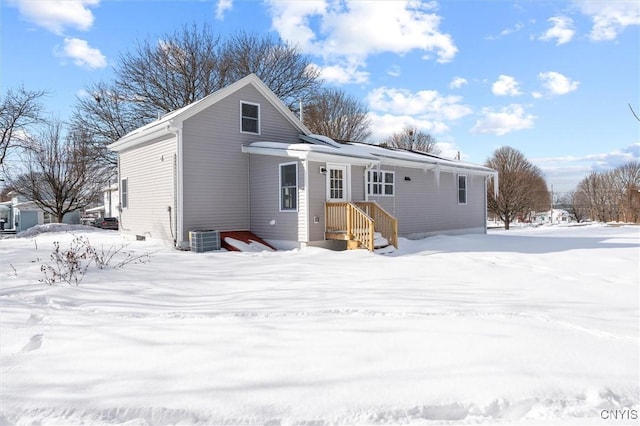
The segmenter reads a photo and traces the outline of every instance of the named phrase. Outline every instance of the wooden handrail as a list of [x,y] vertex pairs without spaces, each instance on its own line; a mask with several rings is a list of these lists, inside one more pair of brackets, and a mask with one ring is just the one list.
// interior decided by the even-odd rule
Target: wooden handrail
[[376,233],[378,232],[392,244],[396,248],[398,248],[398,226],[397,219],[381,207],[378,203],[370,201],[365,202],[353,202],[363,210],[374,220]]
[[374,238],[375,231],[374,222],[372,218],[368,216],[365,212],[353,203],[348,203],[347,210],[348,223],[350,226],[347,231],[351,239],[357,241],[362,245],[363,245],[370,251],[374,250]]
[[374,247],[375,232],[379,232],[388,242],[398,249],[398,234],[397,219],[387,212],[375,202],[327,202],[325,205],[325,222],[326,232],[333,233],[344,233],[347,239],[357,241],[372,252]]

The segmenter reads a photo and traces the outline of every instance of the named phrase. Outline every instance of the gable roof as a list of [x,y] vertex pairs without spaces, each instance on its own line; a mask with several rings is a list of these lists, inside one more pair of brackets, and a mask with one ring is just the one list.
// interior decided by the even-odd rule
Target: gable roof
[[234,83],[182,108],[173,111],[146,125],[134,130],[108,146],[108,148],[117,152],[166,135],[172,135],[174,129],[180,127],[183,121],[197,114],[246,86],[251,85],[266,98],[273,107],[302,134],[309,135],[311,132],[284,104],[255,74],[250,74]]

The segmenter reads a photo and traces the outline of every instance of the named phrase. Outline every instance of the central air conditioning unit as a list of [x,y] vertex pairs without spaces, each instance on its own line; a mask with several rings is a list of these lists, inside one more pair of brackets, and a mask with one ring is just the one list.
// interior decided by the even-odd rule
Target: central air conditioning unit
[[189,236],[191,251],[200,253],[203,252],[219,250],[221,249],[220,232],[216,230],[198,230],[194,231],[190,231]]

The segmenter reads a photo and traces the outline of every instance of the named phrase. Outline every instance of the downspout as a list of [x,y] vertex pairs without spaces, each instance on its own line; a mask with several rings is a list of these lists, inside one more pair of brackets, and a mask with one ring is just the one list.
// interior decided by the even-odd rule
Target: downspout
[[487,234],[488,208],[487,183],[489,178],[491,178],[489,176],[485,176],[484,183],[484,234]]
[[252,218],[251,199],[252,195],[251,190],[251,154],[247,154],[247,195],[248,217],[248,230],[252,232]]
[[170,124],[165,127],[167,131],[176,135],[176,156],[177,171],[176,173],[177,185],[175,185],[177,194],[174,195],[174,210],[176,213],[175,228],[176,228],[174,244],[175,247],[181,249],[187,247],[181,247],[184,240],[184,219],[183,215],[184,211],[183,200],[183,154],[182,131],[182,127],[180,122],[180,127],[175,127]]
[[305,217],[305,224],[304,226],[306,231],[304,236],[304,246],[308,245],[310,238],[311,231],[310,210],[310,204],[309,200],[310,196],[309,191],[309,162],[308,158],[302,159],[302,163],[304,170],[303,174],[304,178],[304,187],[305,209],[304,213]]

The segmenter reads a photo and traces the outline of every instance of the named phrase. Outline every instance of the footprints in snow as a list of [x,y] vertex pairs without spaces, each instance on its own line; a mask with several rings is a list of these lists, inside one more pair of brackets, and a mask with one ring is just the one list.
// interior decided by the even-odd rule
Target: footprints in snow
[[39,334],[32,336],[30,340],[21,350],[22,353],[29,352],[39,349],[42,345],[43,338],[43,334]]
[[[38,349],[42,346],[43,339],[43,335],[41,332],[40,334],[36,334],[31,337],[28,343],[24,345],[20,352],[20,353],[24,353],[34,351]],[[35,314],[31,314],[27,320],[25,324],[28,327],[34,326],[43,322],[43,317]]]

